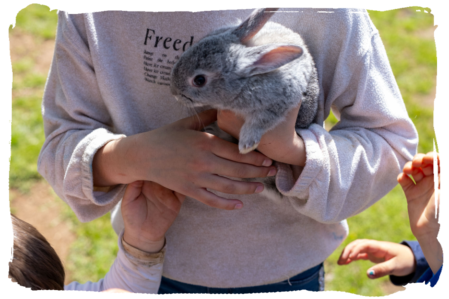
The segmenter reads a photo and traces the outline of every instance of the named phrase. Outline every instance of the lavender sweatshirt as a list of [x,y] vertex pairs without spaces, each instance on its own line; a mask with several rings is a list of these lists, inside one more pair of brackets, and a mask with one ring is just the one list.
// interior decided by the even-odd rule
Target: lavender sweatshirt
[[[321,263],[337,248],[347,235],[348,229],[345,219],[363,211],[390,191],[396,184],[396,178],[405,163],[415,155],[418,140],[416,131],[408,116],[379,35],[365,10],[339,9],[322,13],[314,9],[285,9],[277,12],[271,19],[301,34],[316,62],[320,84],[318,123],[297,132],[305,141],[307,160],[304,168],[280,164],[276,179],[277,187],[286,196],[278,203],[268,199],[262,194],[231,196],[244,202],[243,210],[227,211],[211,208],[191,198],[187,198],[177,219],[166,235],[168,245],[163,273],[166,277],[187,283],[221,288],[253,286],[282,281]],[[38,169],[62,199],[69,204],[81,221],[89,221],[110,211],[121,199],[125,186],[116,186],[107,192],[93,191],[91,162],[97,150],[110,140],[152,130],[188,116],[189,112],[176,102],[169,90],[169,74],[174,61],[191,45],[212,30],[245,19],[252,10],[229,11],[148,13],[144,12],[106,12],[72,15],[60,11],[54,57],[43,100],[43,112],[46,140],[39,157]],[[329,132],[324,129],[323,124],[331,109],[340,121]],[[116,232],[122,229],[119,208],[113,219]],[[300,174],[295,181],[293,173]]]
[[64,291],[86,291],[101,292],[109,289],[116,288],[135,293],[158,293],[160,284],[163,265],[164,255],[166,247],[155,253],[147,253],[133,247],[129,253],[122,242],[123,230],[119,235],[117,257],[105,277],[96,282],[89,281],[83,284],[76,282],[72,282],[64,287]]

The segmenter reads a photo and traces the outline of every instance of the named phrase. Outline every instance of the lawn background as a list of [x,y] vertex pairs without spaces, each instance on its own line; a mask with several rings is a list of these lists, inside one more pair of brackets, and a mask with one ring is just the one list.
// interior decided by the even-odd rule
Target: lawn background
[[[432,150],[435,136],[433,128],[433,101],[435,97],[436,68],[437,64],[435,45],[433,36],[434,24],[430,10],[419,6],[382,12],[369,10],[370,17],[378,29],[387,51],[390,62],[410,116],[417,128],[420,138],[418,151],[427,152]],[[41,111],[41,101],[48,70],[43,68],[33,52],[26,52],[16,54],[12,62],[13,72],[12,130],[11,151],[10,182],[11,192],[28,193],[33,186],[43,180],[36,170],[37,158],[44,139]],[[365,238],[397,242],[407,239],[414,239],[409,228],[405,200],[400,188],[396,187],[384,198],[362,213],[349,219],[350,234],[344,242],[329,258],[325,263],[326,279],[326,290],[344,291],[361,295],[378,296],[388,293],[388,278],[368,280],[365,273],[371,263],[363,261],[346,266],[337,266],[336,261],[343,247],[354,239]],[[89,280],[96,281],[104,276],[113,262],[117,251],[116,237],[112,229],[107,215],[89,223],[80,223],[68,206],[62,205],[63,217],[70,225],[72,231],[76,236],[76,241],[71,244],[70,252],[66,267],[72,280],[76,280],[82,283]],[[57,18],[56,11],[49,11],[49,7],[33,4],[22,10],[17,16],[16,27],[10,30],[10,35],[23,35],[32,38],[35,44],[40,45],[50,40],[54,40]],[[338,121],[332,114],[326,122],[329,128]],[[54,196],[55,201],[62,202]]]

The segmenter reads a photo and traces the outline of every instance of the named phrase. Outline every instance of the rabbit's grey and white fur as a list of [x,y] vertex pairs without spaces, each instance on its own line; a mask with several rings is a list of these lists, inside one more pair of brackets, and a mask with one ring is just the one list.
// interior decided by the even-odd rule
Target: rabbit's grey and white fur
[[171,74],[171,91],[178,101],[188,106],[206,106],[218,109],[228,109],[242,116],[245,120],[239,136],[239,152],[248,153],[257,147],[263,134],[284,120],[289,110],[301,104],[296,124],[296,128],[307,128],[313,121],[317,111],[317,101],[319,90],[317,73],[313,59],[300,35],[281,25],[273,22],[267,22],[277,9],[257,9],[239,26],[222,28],[214,31],[184,52],[173,68]]
[[[239,26],[222,28],[212,32],[186,51],[174,66],[171,75],[171,91],[178,101],[188,106],[204,106],[220,109],[228,109],[244,117],[245,122],[241,129],[238,141],[228,134],[219,129],[215,122],[204,130],[223,139],[239,144],[240,153],[248,153],[257,147],[263,134],[284,120],[289,110],[301,104],[296,123],[296,128],[307,128],[314,120],[317,113],[319,88],[317,72],[313,59],[300,35],[281,25],[268,20],[277,9],[257,9]],[[261,181],[266,187],[264,193],[269,197],[275,200],[283,197],[277,189],[273,176],[260,179],[245,179],[252,181]]]

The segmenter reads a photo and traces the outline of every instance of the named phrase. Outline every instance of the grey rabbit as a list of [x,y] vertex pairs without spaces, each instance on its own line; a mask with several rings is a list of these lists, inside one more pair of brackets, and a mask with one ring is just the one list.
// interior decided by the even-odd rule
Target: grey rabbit
[[228,109],[242,116],[246,120],[241,129],[238,143],[240,153],[244,154],[256,149],[263,134],[283,121],[289,110],[301,104],[296,123],[296,128],[307,128],[314,120],[317,113],[319,88],[317,72],[313,59],[300,35],[277,23],[267,21],[278,9],[257,9],[244,21],[238,26],[221,28],[212,32],[184,52],[171,71],[171,92],[177,100],[187,106],[206,106],[218,109]]
[[[206,126],[205,131],[224,139],[239,144],[239,151],[243,154],[256,149],[263,134],[283,121],[290,110],[301,104],[296,123],[296,128],[306,128],[317,118],[319,87],[317,71],[313,59],[300,35],[279,24],[268,21],[277,9],[256,9],[249,17],[238,26],[221,28],[212,32],[184,52],[172,69],[170,90],[177,100],[188,107],[210,107],[218,109],[228,109],[242,116],[245,120],[238,140],[218,128],[216,124]],[[267,187],[263,193],[274,200],[282,199],[282,194],[278,191],[273,177],[245,179],[251,181],[260,181]]]

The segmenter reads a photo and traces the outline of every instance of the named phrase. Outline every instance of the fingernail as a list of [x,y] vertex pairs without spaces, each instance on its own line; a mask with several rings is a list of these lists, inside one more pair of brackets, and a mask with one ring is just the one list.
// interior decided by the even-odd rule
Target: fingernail
[[374,276],[375,273],[374,270],[369,270],[368,275],[370,276]]
[[259,193],[263,191],[264,188],[263,185],[258,185],[255,190],[255,193]]
[[262,165],[265,166],[270,166],[272,164],[272,160],[270,159],[266,159],[264,160]]
[[271,169],[268,174],[268,176],[274,176],[276,174],[277,170],[275,169]]
[[237,204],[234,206],[234,210],[235,208],[237,210],[242,208],[244,206],[241,204]]

